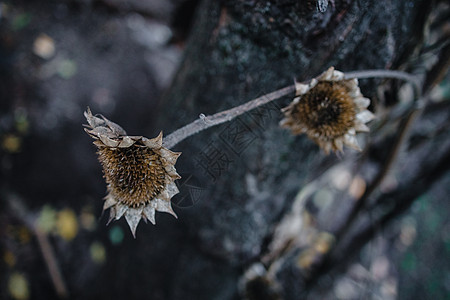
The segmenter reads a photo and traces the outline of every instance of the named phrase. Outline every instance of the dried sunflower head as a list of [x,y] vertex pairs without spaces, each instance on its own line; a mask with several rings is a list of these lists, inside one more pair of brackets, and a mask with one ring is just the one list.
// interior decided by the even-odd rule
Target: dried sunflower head
[[134,237],[139,222],[142,218],[155,224],[155,211],[167,212],[177,217],[172,209],[170,199],[179,192],[174,180],[181,178],[177,173],[174,166],[181,153],[172,152],[162,146],[162,132],[156,138],[150,139],[140,136],[128,136],[121,127],[102,116],[93,116],[89,108],[84,114],[88,123],[85,130],[91,137],[95,139],[94,143],[98,149],[97,153],[103,168],[104,177],[107,184],[107,193],[103,210],[110,209],[110,221],[119,219],[124,215]]
[[309,84],[296,83],[296,98],[286,107],[282,109],[285,116],[280,125],[291,130],[296,135],[304,133],[315,142],[328,154],[331,150],[343,152],[343,144],[357,150],[361,150],[356,139],[356,132],[368,132],[369,128],[365,124],[373,119],[374,115],[366,109],[370,105],[370,100],[362,95],[359,88],[357,79],[344,79],[344,73],[335,70],[332,66],[325,72],[316,78],[312,79]]

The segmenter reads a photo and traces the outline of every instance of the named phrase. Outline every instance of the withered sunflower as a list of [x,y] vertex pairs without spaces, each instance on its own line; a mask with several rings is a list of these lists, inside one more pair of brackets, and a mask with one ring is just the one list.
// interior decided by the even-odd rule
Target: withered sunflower
[[110,223],[113,219],[117,220],[124,216],[134,236],[139,222],[141,218],[155,224],[155,211],[166,212],[177,217],[172,208],[170,199],[179,192],[174,180],[181,178],[177,173],[174,165],[182,152],[173,152],[162,146],[162,132],[155,138],[151,139],[141,136],[128,136],[124,130],[117,124],[100,115],[95,117],[88,108],[84,114],[88,123],[85,130],[91,137],[95,139],[94,144],[98,147],[97,155],[103,167],[104,178],[107,184],[107,190],[103,210],[110,209]]
[[328,154],[331,150],[343,152],[343,144],[357,150],[361,151],[356,138],[356,132],[368,132],[370,129],[365,125],[375,117],[367,108],[370,104],[370,100],[362,95],[359,87],[357,79],[344,79],[344,73],[336,70],[332,67],[319,76],[311,80],[309,84],[296,83],[296,98],[286,107],[281,110],[285,116],[280,125],[291,130],[293,134],[297,135],[305,133],[308,137],[314,141]]

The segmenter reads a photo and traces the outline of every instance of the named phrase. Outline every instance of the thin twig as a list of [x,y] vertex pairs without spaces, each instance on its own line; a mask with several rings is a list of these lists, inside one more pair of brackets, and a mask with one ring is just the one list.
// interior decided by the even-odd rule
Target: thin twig
[[55,256],[53,249],[48,238],[47,234],[41,230],[35,225],[34,231],[45,262],[48,268],[49,273],[57,294],[61,298],[67,298],[68,294],[67,289],[60,270],[57,262]]
[[167,148],[171,148],[183,140],[190,136],[208,128],[230,121],[236,117],[256,108],[294,92],[295,90],[295,86],[291,85],[252,100],[246,103],[228,110],[223,111],[210,116],[200,115],[200,118],[189,124],[175,131],[164,138],[163,145]]

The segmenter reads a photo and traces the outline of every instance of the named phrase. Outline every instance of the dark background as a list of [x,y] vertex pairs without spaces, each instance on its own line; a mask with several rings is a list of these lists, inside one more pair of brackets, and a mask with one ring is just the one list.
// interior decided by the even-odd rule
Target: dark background
[[[444,1],[331,0],[324,12],[319,12],[314,1],[202,1],[117,0],[0,1],[0,299],[243,299],[450,299],[450,224],[448,216],[450,205],[449,140],[449,5]],[[407,71],[420,77],[425,96],[419,109],[414,111],[411,86],[396,80],[373,79],[360,81],[362,93],[373,101],[369,109],[377,115],[369,134],[361,134],[362,154],[346,149],[345,154],[325,156],[315,144],[303,136],[294,137],[277,125],[282,116],[279,110],[292,100],[288,97],[183,141],[172,150],[184,152],[177,164],[180,192],[172,200],[178,220],[167,214],[157,213],[155,225],[140,223],[134,240],[123,218],[106,226],[108,212],[101,214],[105,185],[92,141],[82,130],[86,106],[121,125],[131,135],[156,136],[161,129],[166,134],[196,119],[200,113],[213,114],[293,83],[293,78],[306,81],[332,66],[343,71],[370,69],[390,69]],[[262,262],[274,274],[250,281],[248,269]],[[326,251],[317,246],[323,236],[332,236],[336,243]],[[282,236],[289,237],[278,254],[271,247]],[[241,133],[237,144],[235,133]]]

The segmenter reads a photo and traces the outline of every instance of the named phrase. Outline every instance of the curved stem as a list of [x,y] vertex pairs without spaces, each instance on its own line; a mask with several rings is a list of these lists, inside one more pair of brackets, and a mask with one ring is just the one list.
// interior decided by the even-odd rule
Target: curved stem
[[344,79],[348,79],[355,78],[361,79],[366,78],[391,78],[398,79],[410,82],[414,87],[416,94],[417,99],[422,93],[421,83],[419,79],[415,76],[408,73],[402,71],[388,70],[362,70],[360,71],[354,71],[345,73]]
[[295,91],[295,86],[291,85],[252,100],[246,103],[225,111],[220,112],[210,116],[206,116],[201,114],[199,118],[191,123],[175,131],[164,138],[163,146],[167,148],[171,148],[183,140],[190,136],[208,128],[230,121],[236,117],[256,108],[277,99],[292,93]]

